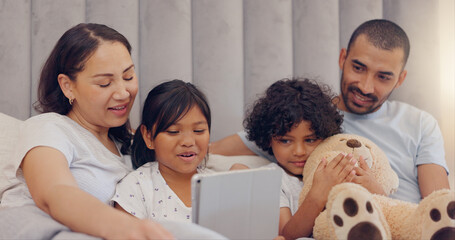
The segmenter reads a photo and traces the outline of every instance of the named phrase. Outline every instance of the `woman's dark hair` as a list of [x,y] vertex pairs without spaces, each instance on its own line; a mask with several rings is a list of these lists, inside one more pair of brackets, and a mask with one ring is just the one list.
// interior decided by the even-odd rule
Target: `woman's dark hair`
[[324,139],[328,137],[341,132],[341,126],[343,118],[338,111],[334,102],[334,97],[327,85],[319,85],[316,81],[298,78],[296,79],[282,79],[272,84],[266,91],[265,95],[256,101],[244,121],[244,125],[248,140],[253,141],[262,149],[273,155],[271,144],[273,138],[282,136],[291,131],[295,124],[298,124],[303,121],[309,121],[312,129],[318,139]]
[[[38,99],[34,106],[37,111],[44,113],[49,112],[53,112],[65,115],[70,111],[72,107],[63,93],[58,82],[58,74],[66,74],[72,81],[76,81],[76,75],[80,72],[84,70],[85,64],[88,59],[97,49],[102,41],[117,42],[122,43],[131,55],[131,47],[127,39],[121,34],[115,30],[105,25],[92,23],[80,23],[65,32],[58,41],[46,61],[41,72],[38,89]],[[130,125],[128,120],[124,125],[109,129],[109,136],[122,144],[121,152],[129,155],[131,142]]]
[[196,88],[193,84],[177,79],[162,83],[157,86],[150,91],[145,101],[142,113],[141,124],[137,129],[135,133],[132,148],[132,160],[133,168],[136,169],[146,163],[155,161],[155,151],[147,148],[146,144],[143,139],[142,134],[140,129],[142,125],[146,127],[147,131],[152,132],[152,138],[155,139],[159,133],[163,132],[186,115],[193,106],[197,106],[201,111],[207,121],[209,132],[211,127],[211,112],[207,101],[205,95]]

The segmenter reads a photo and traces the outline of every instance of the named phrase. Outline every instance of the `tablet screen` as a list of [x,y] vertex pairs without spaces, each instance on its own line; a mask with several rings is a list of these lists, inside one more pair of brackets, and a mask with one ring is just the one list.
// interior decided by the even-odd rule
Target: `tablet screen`
[[259,168],[255,169],[243,170],[205,174],[197,174],[192,177],[192,221],[198,224],[213,230],[231,239],[272,239],[278,235],[279,211],[279,198],[281,186],[281,170],[274,168]]

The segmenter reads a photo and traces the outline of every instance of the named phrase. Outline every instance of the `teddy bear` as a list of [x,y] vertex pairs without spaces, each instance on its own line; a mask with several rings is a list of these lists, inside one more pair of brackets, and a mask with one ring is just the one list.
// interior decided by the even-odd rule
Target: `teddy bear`
[[[446,189],[436,191],[425,198],[418,204],[403,201],[371,193],[360,185],[352,183],[342,183],[333,187],[329,194],[325,210],[316,218],[312,236],[317,239],[455,239],[455,191]],[[387,194],[395,192],[398,186],[398,177],[391,167],[385,154],[380,148],[367,138],[351,134],[338,134],[326,139],[317,146],[308,158],[303,171],[303,178],[304,186],[301,191],[299,199],[299,205],[303,202],[312,185],[314,173],[321,159],[325,158],[329,161],[340,153],[352,153],[355,159],[362,156],[370,168],[375,179],[380,183]]]

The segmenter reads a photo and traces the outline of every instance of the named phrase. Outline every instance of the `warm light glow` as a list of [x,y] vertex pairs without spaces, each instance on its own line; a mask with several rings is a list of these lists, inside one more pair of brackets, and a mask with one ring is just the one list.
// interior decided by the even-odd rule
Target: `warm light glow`
[[441,96],[440,98],[442,109],[442,118],[440,124],[445,143],[446,159],[451,175],[448,175],[452,190],[455,186],[455,1],[451,0],[439,0],[439,9],[440,55]]

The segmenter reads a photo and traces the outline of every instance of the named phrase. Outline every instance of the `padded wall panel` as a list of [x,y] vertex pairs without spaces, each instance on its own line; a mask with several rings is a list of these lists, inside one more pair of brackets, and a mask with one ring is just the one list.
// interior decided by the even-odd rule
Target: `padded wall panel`
[[[139,17],[138,19],[139,4],[138,0],[121,1],[115,0],[86,0],[86,21],[91,22],[104,24],[115,29],[126,37],[132,47],[132,59],[135,64],[135,69],[136,73],[139,77],[139,34]],[[130,114],[130,119],[132,127],[136,128],[140,122],[140,104],[134,104]],[[139,91],[136,97],[136,101],[140,102],[140,93]]]
[[277,0],[244,0],[244,29],[245,79],[245,104],[247,108],[257,99],[257,94],[262,94],[273,82],[286,77],[290,77],[293,75],[292,30],[292,2],[289,0],[275,1]]
[[392,94],[391,98],[410,103],[430,113],[439,120],[442,118],[440,110],[441,104],[435,104],[434,100],[441,94],[441,88],[439,78],[439,39],[438,24],[438,1],[414,0],[404,0],[398,1],[384,0],[384,17],[398,23],[406,32],[410,40],[411,49],[410,54],[406,68],[408,72],[407,76],[403,85]]
[[[31,56],[31,72],[32,90],[31,88],[32,103],[36,101],[37,91],[37,84],[39,80],[40,72],[45,61],[58,40],[65,31],[77,24],[85,21],[85,0],[61,0],[57,1],[51,0],[34,0],[30,2],[32,6],[31,33],[31,47],[32,51]],[[32,115],[36,114],[33,108],[32,110]]]
[[2,80],[0,82],[0,112],[24,120],[30,116],[30,93],[31,89],[30,74],[30,2],[25,0],[0,0],[0,75]]
[[242,129],[243,109],[243,26],[242,0],[219,1],[205,0],[192,0],[193,38],[193,81],[207,96],[211,107],[212,115],[212,125],[211,140],[217,140]]
[[191,6],[189,0],[140,0],[139,4],[140,54],[139,52],[140,70],[140,79],[141,107],[150,90],[160,82],[177,78],[186,81],[192,81],[192,52],[191,48],[192,44],[191,37]]
[[293,23],[294,57],[294,74],[295,76],[312,78],[329,85],[334,92],[338,92],[339,84],[338,57],[339,29],[338,0],[328,0],[324,1],[314,0],[294,0],[293,5]]
[[340,0],[339,5],[340,18],[339,22],[340,28],[340,48],[346,48],[350,37],[354,30],[362,23],[368,20],[382,18],[383,14],[383,0]]

